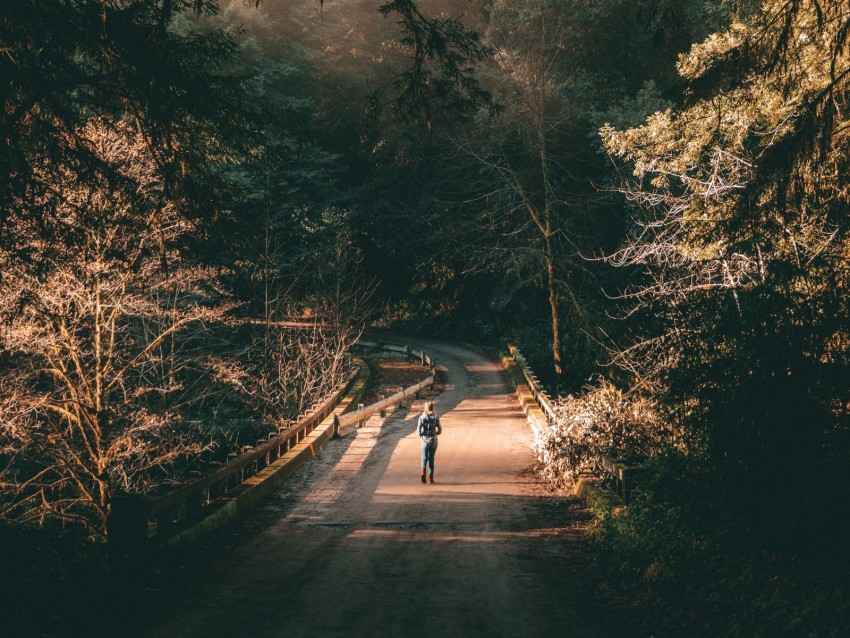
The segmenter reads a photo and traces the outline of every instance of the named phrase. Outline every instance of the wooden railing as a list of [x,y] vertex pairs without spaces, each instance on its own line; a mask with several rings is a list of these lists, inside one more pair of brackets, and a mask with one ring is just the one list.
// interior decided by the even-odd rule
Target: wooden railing
[[433,372],[435,365],[430,356],[424,351],[414,349],[409,345],[403,345],[403,346],[361,339],[357,342],[357,346],[369,350],[374,350],[392,352],[405,355],[406,357],[420,359],[422,367],[427,365]]
[[430,375],[418,383],[403,389],[399,392],[368,406],[358,406],[357,410],[344,414],[338,418],[338,426],[342,428],[356,423],[360,425],[371,416],[378,414],[383,414],[388,407],[403,405],[406,399],[417,396],[424,389],[434,384],[436,377],[436,367],[430,356],[426,352],[413,349],[410,345],[401,346],[370,341],[360,340],[357,345],[367,349],[393,352],[405,355],[406,357],[420,360],[423,367],[427,365]]
[[550,397],[534,373],[528,365],[519,348],[510,343],[508,347],[511,356],[525,379],[534,399],[546,417],[548,422],[553,422],[556,417],[555,412],[552,406]]
[[628,502],[631,493],[635,483],[638,482],[645,473],[644,467],[637,465],[631,465],[620,459],[605,455],[599,458],[599,463],[604,475],[612,490],[622,499],[624,503]]
[[321,424],[332,416],[332,435],[339,435],[341,429],[356,423],[361,424],[368,418],[404,401],[434,383],[435,367],[429,355],[406,346],[385,345],[369,342],[359,342],[361,346],[399,352],[422,361],[429,369],[429,376],[418,383],[388,398],[369,406],[359,405],[357,410],[345,413],[351,406],[339,407],[362,371],[359,367],[352,370],[341,384],[323,400],[315,404],[295,421],[273,433],[250,448],[200,477],[175,487],[160,495],[116,495],[112,501],[108,525],[110,543],[117,545],[137,545],[153,539],[163,539],[173,535],[210,515],[220,502],[249,482],[253,482],[297,446]]

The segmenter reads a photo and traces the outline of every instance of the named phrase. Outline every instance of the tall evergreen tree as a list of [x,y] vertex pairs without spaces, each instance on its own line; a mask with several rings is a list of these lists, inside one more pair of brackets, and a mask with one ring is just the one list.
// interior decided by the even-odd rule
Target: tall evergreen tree
[[632,164],[635,180],[625,193],[643,208],[632,238],[613,260],[639,268],[645,277],[626,294],[646,316],[644,339],[623,352],[625,360],[666,387],[673,417],[685,423],[721,478],[736,487],[728,492],[753,539],[790,551],[801,537],[825,531],[790,512],[804,502],[809,508],[827,507],[818,490],[785,481],[788,471],[804,471],[814,485],[836,485],[850,451],[848,356],[847,254],[850,249],[847,190],[846,103],[850,94],[850,60],[847,55],[850,9],[842,1],[771,2],[699,44],[680,60],[679,70],[690,83],[689,99],[684,108],[659,112],[637,129],[603,132],[608,150]]

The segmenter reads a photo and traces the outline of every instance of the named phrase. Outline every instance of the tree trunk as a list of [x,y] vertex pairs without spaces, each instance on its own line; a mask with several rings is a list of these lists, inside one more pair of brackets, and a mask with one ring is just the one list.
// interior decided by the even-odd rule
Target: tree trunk
[[558,299],[557,284],[555,273],[554,257],[552,251],[552,243],[551,236],[546,236],[546,259],[547,281],[549,296],[549,302],[551,314],[552,342],[552,350],[554,370],[555,374],[559,377],[563,375],[561,352],[560,331],[560,320]]

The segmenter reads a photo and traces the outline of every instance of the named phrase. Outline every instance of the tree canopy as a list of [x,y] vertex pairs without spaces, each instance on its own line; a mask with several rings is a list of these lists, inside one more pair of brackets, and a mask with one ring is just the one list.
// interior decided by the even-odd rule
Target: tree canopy
[[[819,615],[830,632],[843,621],[832,586],[849,572],[839,529],[803,512],[847,514],[846,468],[850,457],[850,343],[847,103],[850,92],[850,6],[840,0],[601,0],[591,3],[570,0],[267,2],[232,0],[20,0],[0,8],[0,516],[5,521],[60,525],[102,540],[112,495],[122,491],[144,492],[240,445],[249,432],[272,430],[343,376],[347,349],[366,324],[437,333],[496,346],[516,341],[559,401],[557,422],[536,444],[548,476],[561,485],[594,468],[600,454],[636,459],[648,477],[636,501],[598,532],[625,564],[675,597],[678,591],[698,591],[707,635],[765,635],[758,609],[792,621],[816,636]],[[680,589],[690,563],[706,568],[707,582]],[[286,332],[277,321],[319,319],[308,329]],[[735,609],[737,629],[714,613],[726,603]],[[722,592],[724,581],[749,590],[734,600]],[[814,593],[808,598],[791,585],[800,579]]]

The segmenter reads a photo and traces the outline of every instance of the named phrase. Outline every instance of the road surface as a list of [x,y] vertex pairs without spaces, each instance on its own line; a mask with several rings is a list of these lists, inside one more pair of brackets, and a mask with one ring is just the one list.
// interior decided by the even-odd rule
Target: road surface
[[549,492],[532,473],[531,431],[500,368],[466,347],[429,341],[411,344],[426,349],[437,361],[443,390],[431,397],[444,426],[436,457],[435,485],[419,482],[419,443],[415,427],[424,398],[335,441],[248,517],[210,540],[215,549],[198,555],[206,557],[176,580],[165,579],[148,616],[140,622],[138,635],[150,638],[393,636],[402,638],[511,637],[562,637],[651,636],[634,617],[631,602],[618,597],[583,536],[590,517],[574,498]]

